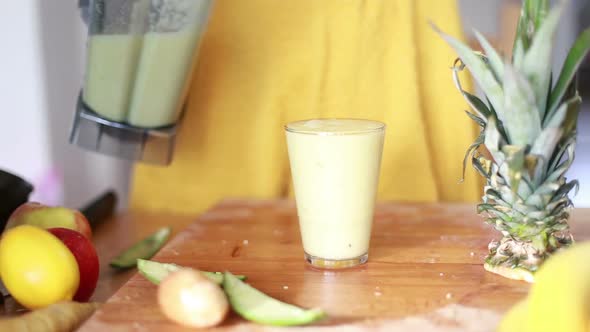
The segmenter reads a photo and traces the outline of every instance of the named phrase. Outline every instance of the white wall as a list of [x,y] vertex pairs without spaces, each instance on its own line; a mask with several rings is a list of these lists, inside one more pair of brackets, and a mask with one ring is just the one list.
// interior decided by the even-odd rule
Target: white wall
[[3,14],[0,23],[0,39],[3,45],[0,55],[0,168],[20,174],[33,181],[40,180],[51,164],[51,156],[46,143],[49,135],[45,117],[42,113],[44,106],[44,84],[41,75],[43,69],[40,61],[41,47],[39,43],[38,24],[36,13],[37,6],[36,1],[10,1],[3,4]]
[[129,175],[129,163],[84,151],[67,143],[76,100],[83,74],[84,46],[86,29],[79,16],[77,1],[18,0],[4,2],[2,19],[0,23],[0,38],[4,46],[0,55],[0,167],[21,175],[35,185],[37,189],[32,198],[52,204],[63,204],[74,207],[79,207],[109,188],[115,188],[125,202]]

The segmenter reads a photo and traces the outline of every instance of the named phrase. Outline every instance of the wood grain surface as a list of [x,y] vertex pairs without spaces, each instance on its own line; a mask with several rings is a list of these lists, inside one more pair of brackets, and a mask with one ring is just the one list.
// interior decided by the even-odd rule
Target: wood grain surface
[[[525,295],[529,287],[526,283],[508,280],[483,271],[482,260],[487,251],[487,243],[498,235],[477,216],[474,205],[431,204],[379,204],[376,212],[368,264],[348,270],[316,270],[304,262],[294,202],[287,201],[226,200],[189,224],[189,217],[124,215],[96,233],[98,246],[104,263],[126,244],[164,225],[173,224],[177,229],[188,224],[187,228],[176,235],[156,256],[154,260],[174,263],[203,270],[218,271],[227,270],[248,276],[248,282],[270,296],[304,307],[321,307],[328,312],[329,318],[318,326],[308,327],[302,330],[333,330],[356,331],[364,330],[401,331],[421,321],[433,327],[446,325],[449,331],[472,326],[474,331],[491,331],[503,312]],[[169,321],[161,314],[156,301],[156,287],[139,275],[135,274],[81,327],[80,331],[181,331],[185,329]],[[108,296],[134,272],[118,274],[104,268],[95,300]],[[580,209],[575,211],[571,226],[578,241],[590,239],[590,210]],[[232,314],[216,331],[269,331],[274,329],[251,324]],[[101,237],[109,234],[108,241]]]

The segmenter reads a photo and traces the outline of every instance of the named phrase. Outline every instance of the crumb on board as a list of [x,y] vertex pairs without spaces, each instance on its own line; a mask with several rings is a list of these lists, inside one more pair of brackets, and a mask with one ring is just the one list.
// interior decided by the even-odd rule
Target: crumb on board
[[447,300],[449,300],[453,297],[452,293],[447,293],[445,297],[446,297]]
[[248,245],[249,243],[249,241],[247,240],[243,240],[243,245]]
[[283,289],[286,290],[289,288],[289,287],[285,285],[284,287],[283,285]]
[[383,294],[379,291],[375,291],[374,293],[375,297],[378,297],[382,295]]
[[445,276],[444,275],[444,273],[440,272],[439,275],[441,277]]

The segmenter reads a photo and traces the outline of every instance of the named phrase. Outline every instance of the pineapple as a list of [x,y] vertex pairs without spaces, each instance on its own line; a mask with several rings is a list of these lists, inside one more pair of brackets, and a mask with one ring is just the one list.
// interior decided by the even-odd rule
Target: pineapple
[[[452,69],[455,84],[473,111],[466,114],[482,128],[480,135],[467,151],[463,166],[470,158],[474,167],[486,180],[483,199],[477,210],[486,217],[486,221],[502,234],[501,241],[493,240],[489,245],[489,254],[485,260],[484,269],[514,279],[534,282],[534,273],[551,254],[574,243],[568,224],[572,203],[568,195],[579,186],[577,180],[566,180],[566,173],[574,160],[577,121],[581,103],[576,87],[576,71],[590,49],[590,29],[584,30],[573,46],[556,81],[551,71],[553,42],[564,3],[550,10],[548,0],[524,0],[511,59],[504,59],[479,32],[475,32],[485,54],[474,51],[464,44],[432,26],[459,55]],[[466,67],[485,94],[485,101],[462,89],[458,74]]]

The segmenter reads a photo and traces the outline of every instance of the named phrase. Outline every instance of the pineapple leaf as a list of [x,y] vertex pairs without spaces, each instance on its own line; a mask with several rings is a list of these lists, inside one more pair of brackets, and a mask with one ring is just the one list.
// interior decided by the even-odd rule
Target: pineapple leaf
[[517,202],[519,198],[516,194],[516,192],[507,186],[503,186],[499,188],[499,189],[501,196],[504,201],[509,203],[513,205]]
[[567,149],[569,145],[575,145],[576,141],[575,133],[573,133],[568,136],[563,138],[554,152],[549,166],[547,170],[553,170],[557,168],[559,164],[563,161]]
[[530,153],[526,155],[525,160],[525,166],[528,172],[528,178],[531,179],[537,178],[536,177],[541,174],[536,173],[538,172],[538,171],[541,167],[542,160],[535,156]]
[[577,128],[577,124],[579,115],[581,108],[582,99],[578,94],[576,96],[564,104],[567,105],[567,109],[566,113],[567,113],[565,121],[563,125],[564,131],[566,133],[575,132]]
[[574,133],[570,133],[566,135],[566,136],[559,145],[557,149],[555,151],[548,169],[551,170],[555,169],[559,164],[562,161],[564,154],[565,156],[566,150],[569,154],[569,149],[567,149],[571,146],[575,146],[576,140],[576,134]]
[[537,109],[541,118],[543,118],[548,100],[548,92],[550,89],[550,83],[552,56],[552,52],[554,45],[553,41],[557,30],[559,19],[561,15],[563,7],[560,5],[549,14],[547,18],[536,32],[529,50],[526,52],[522,66],[523,72],[528,79],[533,89],[536,101]]
[[494,205],[492,204],[488,204],[485,203],[477,205],[477,212],[478,214],[489,211],[495,211]]
[[521,180],[523,171],[525,168],[525,159],[526,147],[510,145],[506,145],[501,149],[506,156],[506,162],[508,166],[509,185],[513,193],[516,194]]
[[505,96],[505,102],[504,106],[507,111],[504,115],[505,119],[502,122],[507,130],[507,134],[511,144],[523,146],[531,144],[541,131],[541,122],[538,109],[535,103],[534,92],[526,79],[510,65],[506,63],[505,68],[504,82]]
[[537,156],[529,155],[537,159],[537,164],[535,169],[532,178],[535,181],[534,186],[536,189],[541,184],[546,173],[546,167],[549,163],[545,159],[536,157]]
[[525,204],[536,207],[537,209],[542,210],[545,205],[545,203],[542,198],[542,196],[537,194],[532,194],[534,195],[531,195],[526,199]]
[[485,131],[484,144],[494,159],[494,162],[499,165],[503,163],[505,158],[500,152],[501,136],[496,126],[496,122],[494,118],[489,118]]
[[545,232],[541,232],[541,233],[533,237],[532,242],[533,247],[539,251],[542,251],[546,249],[547,243],[548,240],[547,235]]
[[525,51],[529,48],[534,34],[540,27],[547,13],[549,6],[549,0],[524,0],[519,21],[517,27],[517,31],[515,41],[515,46],[516,48],[516,43],[520,41]]
[[540,205],[539,207],[538,205],[539,210],[531,212],[526,216],[530,218],[530,219],[537,220],[542,220],[546,218],[547,218],[547,212],[543,210],[544,205]]
[[480,117],[468,111],[465,111],[468,117],[478,124],[480,127],[485,128],[486,124],[486,121]]
[[570,83],[566,91],[562,100],[568,100],[578,95],[577,86],[578,88],[578,75],[576,74]]
[[[461,182],[463,182],[465,177],[465,173],[467,165],[467,161],[470,155],[471,155],[472,159],[477,150],[484,142],[484,133],[482,132],[477,138],[474,142],[475,143],[471,144],[467,150],[463,160],[462,177],[460,181]],[[469,112],[465,112],[477,122],[482,121],[483,123],[483,120],[477,117]],[[485,127],[485,123],[484,124],[480,126]]]
[[544,196],[547,195],[552,194],[560,188],[560,187],[559,183],[553,182],[547,182],[541,186],[536,190],[534,194],[536,195],[540,195]]
[[512,50],[515,50],[517,46],[517,42],[521,44],[524,50],[528,49],[530,42],[529,33],[528,35],[529,25],[529,15],[526,6],[522,6],[520,18],[518,22],[515,40],[515,44]]
[[[528,173],[524,172],[522,172],[521,180],[518,186],[517,192],[518,196],[526,200],[529,196],[533,194],[533,189],[531,183],[527,180]],[[526,161],[525,164],[526,166]]]
[[433,24],[431,23],[432,28],[457,52],[462,61],[467,67],[483,91],[489,99],[497,113],[499,118],[503,123],[503,107],[504,93],[501,86],[495,77],[492,71],[486,62],[470,48],[466,45],[458,40],[446,34]]
[[583,60],[590,50],[590,28],[588,28],[580,35],[570,50],[562,68],[561,73],[549,99],[548,115],[551,115],[559,106],[566,91],[573,80],[576,73]]
[[[523,175],[521,184],[519,188],[519,195],[522,197],[527,197],[531,195],[534,191],[534,189],[533,185],[530,181],[529,178],[530,178],[527,173],[524,173]],[[529,160],[531,156],[527,155],[526,157],[525,155],[525,167],[529,168]],[[538,163],[536,167],[537,169],[540,168],[539,163]],[[523,191],[526,193],[523,195],[521,195],[521,191]],[[526,187],[525,190],[521,190],[521,187]],[[524,184],[525,186],[522,185]]]
[[[522,214],[523,217],[537,210],[535,209],[537,208],[527,205],[524,201],[522,202],[518,202],[514,204],[513,208],[521,214]],[[527,221],[525,220],[524,220],[525,222]]]
[[553,202],[567,196],[572,189],[575,189],[575,194],[577,194],[579,187],[579,181],[577,180],[573,180],[569,182],[560,187],[554,194],[551,200],[551,202]]
[[549,119],[548,117],[546,122],[548,122],[543,126],[546,128],[556,128],[561,127],[566,117],[568,109],[568,107],[567,103],[564,103]]
[[566,151],[568,155],[568,158],[560,164],[559,165],[559,166],[555,168],[545,181],[550,183],[556,181],[562,177],[567,171],[570,167],[574,160],[575,156],[575,144],[571,144],[566,147]]
[[477,97],[464,90],[462,87],[458,73],[463,70],[465,66],[460,59],[456,59],[454,64],[452,68],[453,72],[453,80],[457,89],[461,92],[467,102],[473,110],[477,113],[480,118],[485,119],[492,115],[492,111]]
[[552,216],[553,215],[558,214],[555,212],[566,207],[570,205],[571,201],[566,197],[562,197],[558,199],[549,203],[546,207],[546,211],[551,211]]
[[497,79],[500,84],[502,83],[502,76],[504,72],[504,63],[502,59],[495,49],[492,46],[489,42],[479,31],[475,30],[475,35],[483,49],[489,61],[490,66],[494,73]]
[[480,214],[485,212],[493,215],[507,222],[511,221],[511,219],[509,215],[503,212],[498,210],[494,205],[490,204],[479,204],[477,208],[477,213]]
[[478,110],[483,116],[484,121],[486,121],[487,117],[492,116],[496,117],[495,116],[489,108],[478,97],[467,92],[463,92],[466,98],[470,104],[471,107]]
[[577,94],[576,96],[562,104],[557,110],[551,117],[545,120],[549,122],[544,127],[563,127],[564,133],[568,133],[573,132],[577,127],[577,123],[579,114],[581,107],[582,98]]
[[479,174],[485,178],[489,178],[491,174],[489,166],[485,165],[487,161],[483,158],[480,159],[484,159],[483,162],[478,158],[474,156],[472,156],[472,164],[473,166]]
[[507,142],[508,142],[508,137],[505,130],[504,126],[500,120],[498,119],[497,114],[495,110],[487,97],[486,98],[486,99],[488,103],[488,108],[491,112],[491,116],[493,116],[496,121],[497,130],[498,130],[502,138]]
[[530,18],[534,24],[535,30],[539,29],[543,21],[547,15],[549,8],[549,0],[525,0],[524,6],[526,9]]
[[[562,129],[558,127],[549,127],[544,129],[535,141],[531,149],[530,154],[540,156],[548,164],[553,153],[556,147],[562,136]],[[535,185],[539,185],[543,178],[544,173],[540,176],[535,177],[536,181]]]
[[507,203],[509,202],[504,202],[500,193],[495,189],[490,187],[486,187],[485,189],[485,193],[486,197],[491,198],[493,201],[498,202],[502,202],[507,205],[505,206],[511,206]]
[[512,59],[513,65],[516,69],[521,70],[523,66],[525,53],[523,45],[521,40],[517,40],[517,42],[515,45],[513,52]]
[[[536,139],[531,149],[531,154],[540,156],[549,165],[554,152],[563,135],[564,131],[562,124],[563,124],[570,109],[566,103],[551,117],[546,127]],[[535,178],[540,181],[543,176]],[[575,112],[574,107],[570,111]],[[577,112],[575,115],[577,120]]]

